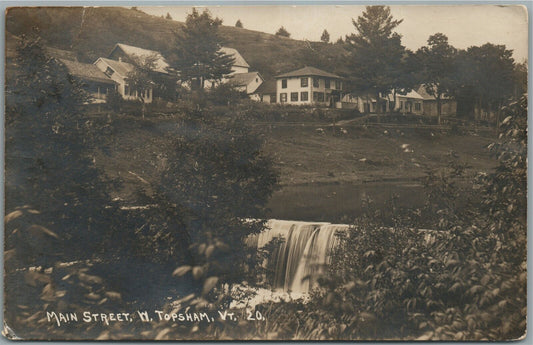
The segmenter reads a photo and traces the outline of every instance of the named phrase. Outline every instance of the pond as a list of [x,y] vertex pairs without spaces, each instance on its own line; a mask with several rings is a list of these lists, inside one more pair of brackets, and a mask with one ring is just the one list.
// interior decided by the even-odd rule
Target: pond
[[385,182],[351,183],[328,183],[284,186],[273,194],[268,204],[269,212],[268,217],[271,218],[292,220],[311,221],[342,222],[360,215],[365,209],[366,200],[372,200],[374,207],[379,208],[385,207],[396,197],[396,206],[401,207],[421,207],[425,202],[424,187],[415,181],[409,181],[393,182],[387,181]]

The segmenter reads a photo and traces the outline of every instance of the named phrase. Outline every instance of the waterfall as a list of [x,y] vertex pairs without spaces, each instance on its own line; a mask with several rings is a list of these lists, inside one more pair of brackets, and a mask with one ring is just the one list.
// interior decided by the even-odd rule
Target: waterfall
[[282,237],[284,241],[278,248],[271,253],[268,266],[273,268],[274,272],[273,285],[275,289],[297,293],[307,293],[316,283],[317,279],[324,271],[329,259],[328,254],[335,245],[337,241],[335,234],[338,230],[346,230],[349,225],[343,225],[327,223],[275,220],[268,220],[266,229],[257,236],[257,248],[261,248],[277,237]]

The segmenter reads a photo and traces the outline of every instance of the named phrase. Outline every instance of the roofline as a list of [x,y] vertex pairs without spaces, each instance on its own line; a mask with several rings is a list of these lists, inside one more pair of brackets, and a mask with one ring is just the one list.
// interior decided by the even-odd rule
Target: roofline
[[[115,61],[120,63],[124,63],[126,62],[122,62],[106,58],[102,57],[100,57],[92,64],[96,65],[96,63],[100,60],[106,64],[107,66],[112,68],[112,66],[103,59],[105,59]],[[121,76],[122,78],[126,78],[128,76],[123,75],[119,72],[113,68],[114,72]]]
[[[273,77],[277,79],[284,78],[289,78],[293,77],[295,78],[307,76],[327,77],[322,75],[310,73],[304,73],[293,76],[289,76],[285,75],[291,73],[292,72],[288,72],[281,74]],[[345,78],[332,74],[332,76],[326,76],[332,78],[342,79],[344,80]]]

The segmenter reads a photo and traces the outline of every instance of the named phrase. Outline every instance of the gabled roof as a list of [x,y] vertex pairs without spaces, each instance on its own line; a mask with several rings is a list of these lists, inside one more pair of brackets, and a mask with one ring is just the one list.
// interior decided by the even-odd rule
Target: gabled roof
[[410,98],[415,99],[419,99],[423,100],[424,99],[420,94],[413,90],[412,90],[407,93],[408,94],[403,95],[401,94],[397,94],[397,96],[402,97]]
[[[436,97],[433,96],[427,93],[425,86],[425,84],[421,84],[418,89],[417,92],[422,96],[424,100],[436,100]],[[448,96],[444,95],[440,98],[443,99],[450,99]]]
[[235,60],[233,64],[234,66],[243,67],[249,68],[250,66],[242,56],[236,49],[228,47],[222,47],[218,50],[228,55],[232,55]]
[[133,70],[134,66],[128,63],[100,57],[100,58],[96,61],[101,60],[111,67],[115,72],[116,73],[125,78],[129,72]]
[[314,67],[308,66],[306,66],[306,67],[279,75],[274,78],[278,78],[293,77],[314,76],[317,76],[333,78],[342,79],[342,78],[336,75],[319,69]]
[[252,82],[258,77],[262,80],[264,80],[262,76],[257,72],[250,72],[248,73],[238,73],[231,76],[230,82],[236,85],[242,86],[246,86]]
[[107,77],[96,65],[77,62],[75,61],[63,59],[58,60],[66,67],[68,71],[71,75],[82,79],[111,84],[114,84],[114,81]]
[[76,61],[77,59],[76,53],[72,51],[65,50],[47,46],[45,48],[46,53],[50,56],[59,59],[63,59],[72,61]]
[[126,55],[131,57],[135,56],[141,59],[143,63],[145,58],[154,57],[155,59],[154,63],[155,65],[155,71],[163,73],[167,73],[167,69],[169,65],[163,56],[159,52],[129,45],[121,43],[117,43],[109,55],[110,57],[114,52],[115,50],[119,49],[123,51]]
[[276,81],[272,79],[265,81],[258,87],[254,93],[261,94],[276,94]]

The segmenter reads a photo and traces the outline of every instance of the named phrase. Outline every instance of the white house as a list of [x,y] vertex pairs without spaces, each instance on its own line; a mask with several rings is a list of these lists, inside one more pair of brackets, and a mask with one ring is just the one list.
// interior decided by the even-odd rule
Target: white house
[[319,69],[314,67],[306,66],[306,67],[276,76],[276,103],[300,105],[309,104],[313,104],[326,106],[330,106],[341,100],[342,82],[342,78],[336,75]]
[[[140,95],[144,99],[144,103],[151,103],[153,99],[153,89],[151,88],[147,90],[133,90],[127,83],[128,73],[134,69],[134,66],[124,61],[118,61],[101,57],[96,60],[97,61],[93,64],[109,78],[116,82],[118,93],[126,100],[138,100]],[[137,93],[142,91],[142,94]]]
[[424,112],[423,104],[424,98],[419,94],[413,90],[404,95],[402,95],[397,93],[395,98],[394,111],[397,111],[403,114],[411,114],[422,115]]
[[118,61],[122,61],[132,63],[134,59],[138,59],[140,63],[145,63],[149,59],[153,59],[154,67],[154,71],[159,73],[168,74],[169,65],[161,53],[153,50],[150,50],[121,43],[117,43],[112,50],[107,58]]
[[[426,87],[423,83],[417,90],[418,94],[423,97],[423,114],[430,116],[438,116],[438,107],[436,97],[433,96],[427,93]],[[444,94],[441,98],[441,115],[448,116],[453,116],[457,114],[457,102],[448,96]]]
[[89,103],[105,103],[109,90],[114,90],[116,86],[115,81],[110,78],[105,74],[96,66],[92,64],[81,63],[77,61],[62,59],[57,59],[67,70],[70,75],[80,81],[83,89],[88,93],[91,99],[90,99]]
[[253,94],[264,81],[264,78],[257,72],[249,72],[247,73],[239,73],[233,74],[229,80],[229,82],[233,85],[240,91],[245,92],[249,95]]

